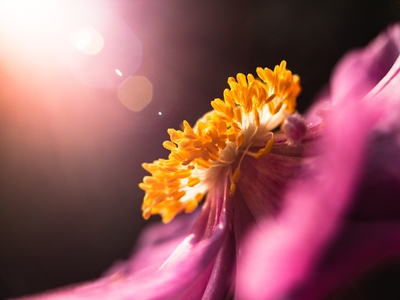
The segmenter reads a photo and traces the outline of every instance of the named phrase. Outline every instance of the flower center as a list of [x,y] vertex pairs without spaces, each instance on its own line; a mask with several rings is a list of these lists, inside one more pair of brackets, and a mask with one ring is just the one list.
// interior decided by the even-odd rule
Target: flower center
[[[286,69],[286,62],[282,61],[274,70],[257,68],[257,73],[260,79],[255,79],[253,75],[238,74],[236,79],[232,77],[228,79],[229,89],[224,89],[223,100],[218,98],[211,102],[213,110],[205,115],[192,128],[187,121],[183,122],[183,130],[167,129],[171,139],[164,142],[163,146],[170,151],[168,159],[160,159],[150,163],[144,163],[142,167],[152,175],[146,176],[138,186],[146,192],[142,206],[143,216],[146,220],[153,214],[161,214],[162,220],[166,223],[173,219],[175,215],[183,211],[192,212],[217,180],[217,176],[229,176],[230,182],[230,196],[233,196],[240,178],[240,168],[244,155],[250,155],[258,159],[270,152],[274,143],[272,130],[281,124],[285,119],[285,115],[294,113],[296,104],[296,98],[300,91],[299,78]],[[237,168],[233,171],[232,165],[240,157]],[[249,151],[250,147],[261,147],[257,152]]]

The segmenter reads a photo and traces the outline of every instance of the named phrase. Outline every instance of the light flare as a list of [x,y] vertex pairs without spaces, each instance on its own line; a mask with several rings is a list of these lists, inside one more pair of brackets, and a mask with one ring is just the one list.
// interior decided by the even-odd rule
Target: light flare
[[100,33],[97,30],[90,26],[86,26],[77,30],[76,30],[71,34],[70,38],[70,42],[78,49],[85,54],[94,55],[98,53],[103,49],[104,45],[104,39]]
[[136,112],[140,111],[144,108],[151,102],[153,95],[153,86],[151,82],[147,78],[143,76],[129,76],[118,88],[118,97],[121,102],[129,109]]

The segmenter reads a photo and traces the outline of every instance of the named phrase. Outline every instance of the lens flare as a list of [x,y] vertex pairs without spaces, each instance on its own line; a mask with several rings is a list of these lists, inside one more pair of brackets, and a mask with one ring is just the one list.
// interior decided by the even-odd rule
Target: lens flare
[[130,76],[119,86],[118,91],[118,97],[121,102],[129,109],[136,112],[140,111],[144,108],[151,102],[153,95],[153,86],[151,82],[147,78],[143,76]]
[[103,49],[104,45],[104,40],[101,34],[97,30],[90,26],[86,26],[73,32],[70,37],[70,41],[74,46],[85,54],[94,55],[98,53]]
[[140,65],[142,61],[142,44],[131,28],[115,15],[108,13],[103,13],[104,17],[102,21],[95,22],[88,26],[79,29],[73,32],[69,40],[77,51],[75,60],[70,62],[68,66],[76,78],[84,84],[92,87],[109,88],[114,88],[119,86],[128,76],[133,75]]

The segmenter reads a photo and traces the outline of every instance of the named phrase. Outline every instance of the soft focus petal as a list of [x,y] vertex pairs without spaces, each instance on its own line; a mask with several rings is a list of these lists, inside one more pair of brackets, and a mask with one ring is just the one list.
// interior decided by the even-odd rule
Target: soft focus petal
[[397,24],[390,27],[376,38],[373,42],[364,49],[355,50],[347,54],[337,65],[333,73],[331,84],[331,101],[332,105],[342,101],[346,101],[349,99],[360,99],[373,89],[382,78],[386,75],[393,65],[399,54],[400,50],[400,26]]
[[[72,287],[28,299],[116,299],[131,299],[136,296],[139,299],[178,299],[182,292],[186,291],[195,287],[199,276],[206,271],[214,259],[221,245],[224,232],[223,225],[215,230],[214,235],[208,239],[203,241],[195,246],[191,246],[191,236],[184,242],[186,247],[190,247],[190,259],[186,255],[188,249],[179,249],[184,253],[179,261],[175,261],[173,265],[164,268],[154,273],[146,274],[137,274],[125,276],[121,275],[109,276],[95,282],[80,286],[76,288]],[[196,294],[196,288],[190,292]]]
[[[192,233],[184,239],[160,268],[156,272],[151,266],[134,273],[127,272],[111,275],[94,282],[76,286],[69,287],[26,299],[116,299],[130,299],[134,298],[141,299],[187,299],[189,294],[191,299],[200,299],[207,287],[216,257],[226,241],[227,229],[227,223],[226,210],[224,205],[226,192],[224,189],[226,184],[221,184],[209,194],[213,201],[209,201],[204,207],[193,228]],[[226,290],[226,287],[220,287]]]
[[[118,275],[106,277],[96,282],[87,284],[76,288],[73,287],[28,299],[96,299],[96,297],[100,299],[132,299],[133,296],[142,299],[177,299],[182,292],[193,287],[201,274],[207,270],[217,253],[221,244],[223,233],[222,227],[215,231],[213,237],[198,244],[194,247],[190,246],[191,242],[190,238],[184,241],[186,247],[191,247],[190,254],[190,260],[186,255],[182,256],[180,261],[175,261],[173,265],[162,269],[155,273],[151,273],[146,275],[140,274],[135,274],[130,276]],[[185,255],[187,252],[186,249],[180,249]],[[196,293],[196,290],[191,290],[191,293]],[[200,292],[203,293],[203,286]]]
[[243,200],[236,199],[236,194],[231,202],[238,202],[244,200],[254,219],[258,222],[267,216],[274,215],[281,209],[282,203],[282,196],[289,182],[297,176],[300,169],[302,158],[315,154],[315,146],[319,136],[319,132],[317,126],[308,132],[302,144],[294,146],[288,146],[286,142],[286,137],[282,134],[275,134],[275,144],[271,153],[259,159],[248,156],[244,157],[241,169],[242,175],[237,188],[237,193],[243,197]]
[[298,290],[293,293],[292,299],[302,300],[321,299],[328,293],[336,288],[340,285],[346,284],[349,278],[357,275],[361,270],[365,270],[367,266],[373,267],[376,264],[380,263],[385,259],[389,259],[400,255],[400,221],[390,221],[367,223],[369,222],[345,222],[340,233],[333,242],[331,247],[327,249],[323,259],[316,269],[307,279]]
[[366,221],[372,222],[375,221],[381,221],[400,220],[400,129],[400,105],[392,111],[397,112],[397,117],[398,123],[389,130],[379,131],[374,134],[372,138],[371,146],[367,154],[366,164],[364,167],[364,174],[357,189],[355,201],[348,217],[353,220]]
[[[298,284],[310,273],[313,262],[324,245],[334,233],[339,219],[347,207],[352,187],[355,181],[363,153],[364,140],[375,122],[370,114],[362,113],[356,104],[341,108],[341,113],[331,116],[329,124],[324,129],[328,132],[323,149],[324,154],[310,161],[299,177],[303,180],[298,180],[286,195],[285,207],[277,218],[266,221],[262,226],[262,231],[256,230],[251,236],[245,249],[245,258],[238,264],[237,294],[240,299],[278,299]],[[351,118],[362,128],[350,127],[345,131],[338,130]]]
[[[352,196],[363,195],[371,200],[364,215],[381,204],[376,194],[388,187],[384,212],[378,210],[378,216],[389,212],[395,208],[395,217],[400,209],[398,204],[394,201],[400,193],[399,160],[399,121],[400,79],[399,71],[400,33],[400,26],[393,26],[363,51],[346,56],[335,72],[331,94],[331,101],[324,125],[324,139],[321,143],[321,156],[311,160],[310,164],[305,165],[299,179],[290,189],[286,197],[284,210],[276,219],[265,221],[261,230],[255,230],[249,239],[243,261],[239,261],[237,284],[237,293],[240,299],[280,299],[289,295],[295,299],[317,299],[344,280],[362,265],[388,253],[386,246],[396,240],[397,234],[380,231],[396,228],[396,224],[377,226],[369,235],[369,241],[355,239],[353,235],[361,232],[360,226],[348,228],[345,215],[351,204]],[[331,257],[341,256],[335,252],[336,242],[327,249],[329,241],[337,235],[339,228],[343,228],[336,240],[354,250],[346,252],[346,260],[335,260],[337,269],[342,271],[333,276],[327,267],[331,265],[327,256],[322,253],[325,248]],[[355,191],[357,185],[362,190],[366,183],[358,180],[359,174],[368,185],[377,179],[373,167],[380,166],[378,182],[387,186],[377,187],[374,195]],[[364,198],[360,197],[352,209],[353,214],[357,214],[357,208],[364,205]],[[366,255],[355,259],[362,246],[367,247]],[[374,235],[380,236],[382,242],[379,246],[369,247],[376,242]],[[353,259],[354,263],[347,268],[348,262]],[[386,130],[386,136],[381,135]],[[378,143],[369,145],[381,139]],[[359,98],[368,94],[364,99]],[[319,267],[315,266],[319,260]]]
[[145,269],[153,268],[155,272],[172,253],[175,249],[184,239],[188,235],[196,220],[197,219],[199,210],[191,214],[184,214],[180,215],[171,222],[167,224],[157,223],[150,225],[144,229],[139,238],[132,254],[132,255],[128,260],[115,262],[113,266],[104,273],[104,276],[112,275],[116,273],[125,274],[130,274]]
[[[220,250],[215,260],[212,272],[207,280],[208,282],[207,287],[203,294],[198,298],[200,299],[217,300],[225,298],[228,292],[232,287],[234,281],[235,275],[235,242],[233,234],[227,234]],[[194,299],[193,295],[189,293],[187,298],[181,298],[184,299]]]
[[[366,141],[368,145],[366,152],[365,162],[361,168],[361,179],[354,188],[353,199],[350,210],[342,221],[341,231],[332,242],[313,273],[302,287],[295,292],[294,299],[317,299],[355,276],[363,269],[393,255],[400,255],[399,239],[400,213],[400,106],[400,55],[400,48],[397,48],[397,59],[394,58],[392,67],[381,81],[375,82],[376,86],[361,100],[360,104],[383,111],[380,117]],[[396,38],[397,46],[400,41],[400,26],[388,28],[389,37]],[[394,53],[387,53],[388,58]],[[385,56],[385,52],[378,55]]]

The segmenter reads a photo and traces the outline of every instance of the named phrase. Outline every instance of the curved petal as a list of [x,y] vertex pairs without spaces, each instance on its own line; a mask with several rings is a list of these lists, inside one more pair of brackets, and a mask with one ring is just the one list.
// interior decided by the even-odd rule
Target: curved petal
[[319,131],[317,126],[310,129],[302,143],[294,146],[289,146],[286,142],[286,136],[278,134],[275,137],[275,144],[271,153],[259,159],[249,156],[244,157],[241,169],[242,175],[237,187],[237,193],[242,198],[237,200],[236,196],[232,198],[233,202],[245,201],[256,222],[263,220],[268,216],[275,215],[281,210],[282,198],[284,192],[289,182],[298,176],[302,160],[306,157],[315,155],[315,145],[319,138]]
[[372,267],[376,264],[400,254],[400,221],[373,222],[357,222],[351,221],[345,223],[340,233],[327,251],[324,259],[315,271],[299,289],[292,294],[292,299],[302,300],[321,299],[328,293],[332,291],[340,285],[345,284],[349,277],[355,277],[362,270],[368,266]]
[[102,276],[110,276],[117,273],[126,275],[143,270],[152,268],[155,272],[171,254],[174,250],[184,239],[190,232],[191,229],[199,214],[199,210],[198,210],[192,214],[184,214],[177,217],[171,222],[167,224],[159,223],[152,224],[145,228],[139,237],[131,256],[127,260],[115,262]]
[[[275,219],[270,219],[263,224],[262,231],[256,230],[251,236],[244,251],[243,260],[238,262],[237,293],[240,299],[278,299],[300,284],[312,270],[313,263],[319,255],[321,249],[335,232],[340,218],[347,208],[352,189],[358,174],[359,167],[362,161],[363,153],[367,136],[377,119],[373,112],[365,111],[354,105],[346,105],[340,108],[340,114],[332,114],[325,127],[326,137],[322,146],[322,155],[315,158],[312,163],[304,168],[299,178],[289,190],[285,198],[285,207],[279,216]],[[340,130],[350,118],[359,126],[351,126],[344,131]]]
[[[394,194],[384,196],[385,207],[374,212],[371,217],[380,219],[390,212],[395,217],[399,216],[400,209],[395,200],[399,194],[399,125],[400,78],[399,73],[400,67],[400,25],[396,25],[380,36],[363,52],[354,52],[345,58],[337,69],[333,79],[330,111],[323,126],[325,139],[321,145],[321,156],[314,159],[312,164],[304,167],[298,181],[289,189],[283,211],[276,219],[265,221],[261,230],[254,230],[246,246],[244,259],[239,262],[237,293],[240,299],[280,299],[289,295],[295,299],[317,299],[331,288],[346,279],[362,265],[387,252],[388,243],[393,242],[393,232],[382,234],[383,230],[393,230],[393,226],[378,226],[368,237],[373,238],[373,233],[387,239],[380,246],[370,247],[377,242],[372,239],[354,239],[354,234],[361,234],[359,229],[347,226],[345,215],[352,203],[353,196],[358,196],[359,203],[355,202],[350,213],[360,216],[359,208],[367,204],[367,214],[379,205],[377,195],[381,190],[375,184],[369,187],[376,193],[367,195],[367,185],[376,180],[375,166],[379,166],[381,172],[377,182],[386,184]],[[337,241],[354,248],[345,255],[352,255],[343,260],[336,260],[336,272],[334,277],[327,268],[331,256],[340,255],[340,245],[332,241],[335,236]],[[370,248],[372,254],[361,258],[357,258],[361,246]],[[354,258],[354,263],[347,272],[347,262]],[[355,194],[357,185],[362,189]],[[367,203],[362,195],[366,197],[372,202]],[[359,184],[358,180],[360,174],[363,179]],[[377,143],[369,147],[371,140]],[[359,98],[367,94],[364,99]],[[383,151],[379,147],[386,147]],[[322,253],[325,248],[327,254]]]
[[[184,294],[189,293],[192,299],[201,299],[206,288],[217,256],[226,238],[228,228],[226,210],[224,205],[226,197],[225,185],[221,184],[209,194],[209,198],[190,234],[178,246],[160,268],[157,262],[158,271],[153,268],[142,269],[138,272],[116,273],[110,276],[104,277],[97,281],[76,286],[72,286],[36,296],[30,297],[25,299],[53,299],[57,300],[88,299],[131,299],[135,297],[142,299],[175,299],[184,299]],[[210,210],[210,204],[219,208]],[[152,244],[154,242],[144,242]]]
[[[227,234],[219,252],[215,260],[212,272],[209,277],[207,287],[202,295],[201,299],[216,300],[225,299],[228,292],[233,284],[235,276],[235,258],[236,254],[235,249],[235,242],[233,234]],[[183,299],[193,299],[193,295],[188,293],[188,297],[182,298]]]
[[400,52],[400,24],[395,24],[390,27],[380,35],[369,45],[366,48],[352,51],[345,55],[337,65],[333,73],[331,84],[331,103],[334,105],[342,101],[347,101],[347,99],[360,99],[368,93],[385,77],[397,58]]
[[[105,277],[92,283],[88,283],[77,287],[71,287],[26,299],[97,299],[132,299],[132,297],[137,297],[141,299],[176,299],[185,291],[193,287],[202,273],[207,271],[214,260],[221,246],[223,239],[226,227],[223,220],[220,225],[216,228],[212,237],[197,244],[195,246],[191,245],[191,239],[194,237],[191,235],[182,242],[179,252],[184,253],[180,260],[176,260],[170,265],[157,271],[146,274],[118,275]],[[205,290],[201,287],[200,295]],[[190,257],[186,256],[189,251]],[[191,291],[195,293],[196,289]],[[190,247],[190,251],[186,250]]]
[[[397,59],[388,73],[371,91],[362,101],[364,105],[369,105],[382,108],[383,114],[371,137],[369,149],[363,176],[357,190],[356,200],[350,214],[350,218],[372,221],[390,219],[395,219],[400,217],[400,205],[397,203],[400,198],[400,95],[400,48],[397,53]],[[397,39],[400,43],[400,26],[390,28],[392,33],[397,33]],[[377,205],[377,199],[379,199],[379,205]]]
[[[53,299],[57,300],[66,299],[131,299],[136,296],[140,299],[177,299],[182,292],[192,288],[195,284],[199,276],[209,268],[218,252],[222,242],[225,230],[225,226],[221,224],[214,232],[213,236],[193,246],[191,246],[191,235],[180,245],[186,245],[179,250],[185,253],[186,247],[191,247],[190,259],[185,255],[183,255],[179,261],[175,261],[172,265],[161,269],[155,273],[127,275],[118,275],[106,277],[92,283],[88,283],[77,287],[71,287],[26,299]],[[193,293],[197,292],[194,289]]]
[[[400,122],[398,121],[397,127],[393,127],[391,131],[380,132],[376,132],[372,138],[371,145],[367,153],[366,163],[364,167],[363,175],[356,191],[355,201],[349,213],[348,218],[355,220],[369,221],[370,222],[389,220],[400,220],[400,158]],[[397,119],[400,120],[400,106],[395,111],[399,112]]]

